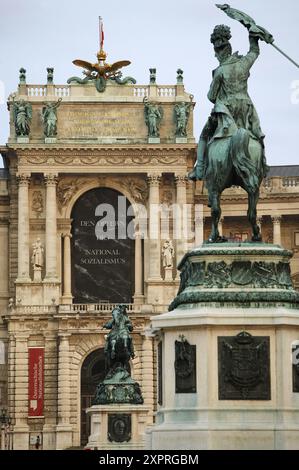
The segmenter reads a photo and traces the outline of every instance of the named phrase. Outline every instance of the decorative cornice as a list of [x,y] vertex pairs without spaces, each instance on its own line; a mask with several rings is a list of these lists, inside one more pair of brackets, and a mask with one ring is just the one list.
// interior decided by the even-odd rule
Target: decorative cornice
[[152,155],[158,153],[164,152],[167,153],[172,152],[178,155],[178,153],[193,153],[197,149],[197,144],[163,144],[155,145],[151,144],[149,145],[145,144],[127,145],[103,145],[99,144],[95,145],[74,145],[66,143],[66,144],[61,143],[61,145],[54,145],[30,144],[26,145],[10,144],[10,147],[5,151],[12,150],[16,151],[18,155],[31,154],[35,150],[39,154],[43,153],[49,156],[62,153],[69,151],[72,155],[75,152],[84,152],[88,154],[97,152],[103,155],[116,152],[120,153],[125,152],[130,156],[134,152],[145,152]]

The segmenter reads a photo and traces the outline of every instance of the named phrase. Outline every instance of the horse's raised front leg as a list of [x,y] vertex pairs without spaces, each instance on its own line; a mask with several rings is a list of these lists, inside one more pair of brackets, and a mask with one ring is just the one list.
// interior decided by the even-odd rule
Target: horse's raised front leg
[[252,241],[258,242],[262,241],[261,233],[260,232],[260,228],[257,224],[257,209],[256,211],[257,204],[259,197],[259,192],[258,190],[254,193],[252,192],[248,193],[248,213],[247,213],[249,221],[252,227]]

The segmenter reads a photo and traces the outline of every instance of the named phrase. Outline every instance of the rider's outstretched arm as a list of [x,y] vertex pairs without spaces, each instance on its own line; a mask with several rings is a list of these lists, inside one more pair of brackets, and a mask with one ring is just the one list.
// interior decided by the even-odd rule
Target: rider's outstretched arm
[[255,35],[249,34],[249,39],[250,47],[249,51],[245,57],[244,58],[249,66],[251,67],[257,59],[258,58],[260,53],[259,42],[259,38]]

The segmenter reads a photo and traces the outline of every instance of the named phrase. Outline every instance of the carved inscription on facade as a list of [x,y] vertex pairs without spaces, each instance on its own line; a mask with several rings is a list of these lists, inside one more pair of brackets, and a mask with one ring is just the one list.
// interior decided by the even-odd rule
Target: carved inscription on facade
[[114,137],[118,138],[127,137],[137,137],[138,133],[136,123],[139,119],[136,119],[137,110],[133,107],[127,107],[105,106],[92,109],[86,106],[79,109],[67,108],[61,109],[61,114],[60,121],[64,123],[60,126],[59,133],[59,138],[71,138],[76,139],[81,138]]

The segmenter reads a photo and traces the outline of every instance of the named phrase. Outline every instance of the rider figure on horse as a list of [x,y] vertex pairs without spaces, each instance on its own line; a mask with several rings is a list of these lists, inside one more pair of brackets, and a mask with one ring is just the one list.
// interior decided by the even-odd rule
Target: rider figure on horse
[[[233,135],[237,128],[242,128],[248,130],[251,136],[260,141],[264,149],[263,139],[264,135],[260,126],[260,122],[256,111],[248,92],[247,82],[250,75],[250,70],[260,53],[258,44],[259,36],[249,34],[250,49],[246,56],[240,56],[237,52],[232,55],[232,48],[229,41],[231,38],[230,27],[223,25],[217,25],[211,36],[211,41],[214,45],[215,55],[219,62],[219,66],[213,71],[213,78],[208,95],[209,100],[215,105],[208,120],[201,134],[198,145],[197,156],[197,161],[193,171],[190,173],[189,178],[195,180],[200,180],[205,178],[208,163],[206,157],[207,145],[215,139],[229,137]],[[265,155],[263,155],[263,164],[264,176],[267,171]]]
[[120,305],[113,309],[112,314],[112,319],[103,325],[104,328],[112,330],[108,334],[104,349],[105,355],[110,355],[111,359],[117,359],[116,354],[117,356],[116,346],[119,341],[127,353],[129,359],[135,357],[134,352],[133,342],[130,333],[133,329],[133,326],[129,318],[128,318],[125,305]]
[[[269,43],[273,38],[265,29],[256,25],[252,19],[238,11],[230,9],[229,14],[236,19],[241,18],[241,23],[249,29],[250,51],[244,56],[240,56],[237,52],[232,54],[230,27],[223,25],[216,26],[211,36],[211,41],[214,46],[215,55],[219,62],[219,66],[213,72],[213,78],[208,95],[209,100],[214,104],[211,114],[201,134],[197,150],[197,160],[193,169],[189,174],[189,180],[204,180],[208,191],[208,204],[211,208],[212,224],[212,230],[208,240],[211,243],[227,241],[219,232],[218,226],[221,215],[221,209],[220,198],[223,191],[232,186],[240,186],[248,193],[248,218],[252,227],[252,241],[257,242],[261,241],[260,228],[257,223],[257,206],[260,185],[268,170],[265,157],[264,138],[257,113],[248,92],[247,82],[250,75],[250,70],[259,55],[259,38]],[[226,4],[220,8],[229,8]]]

